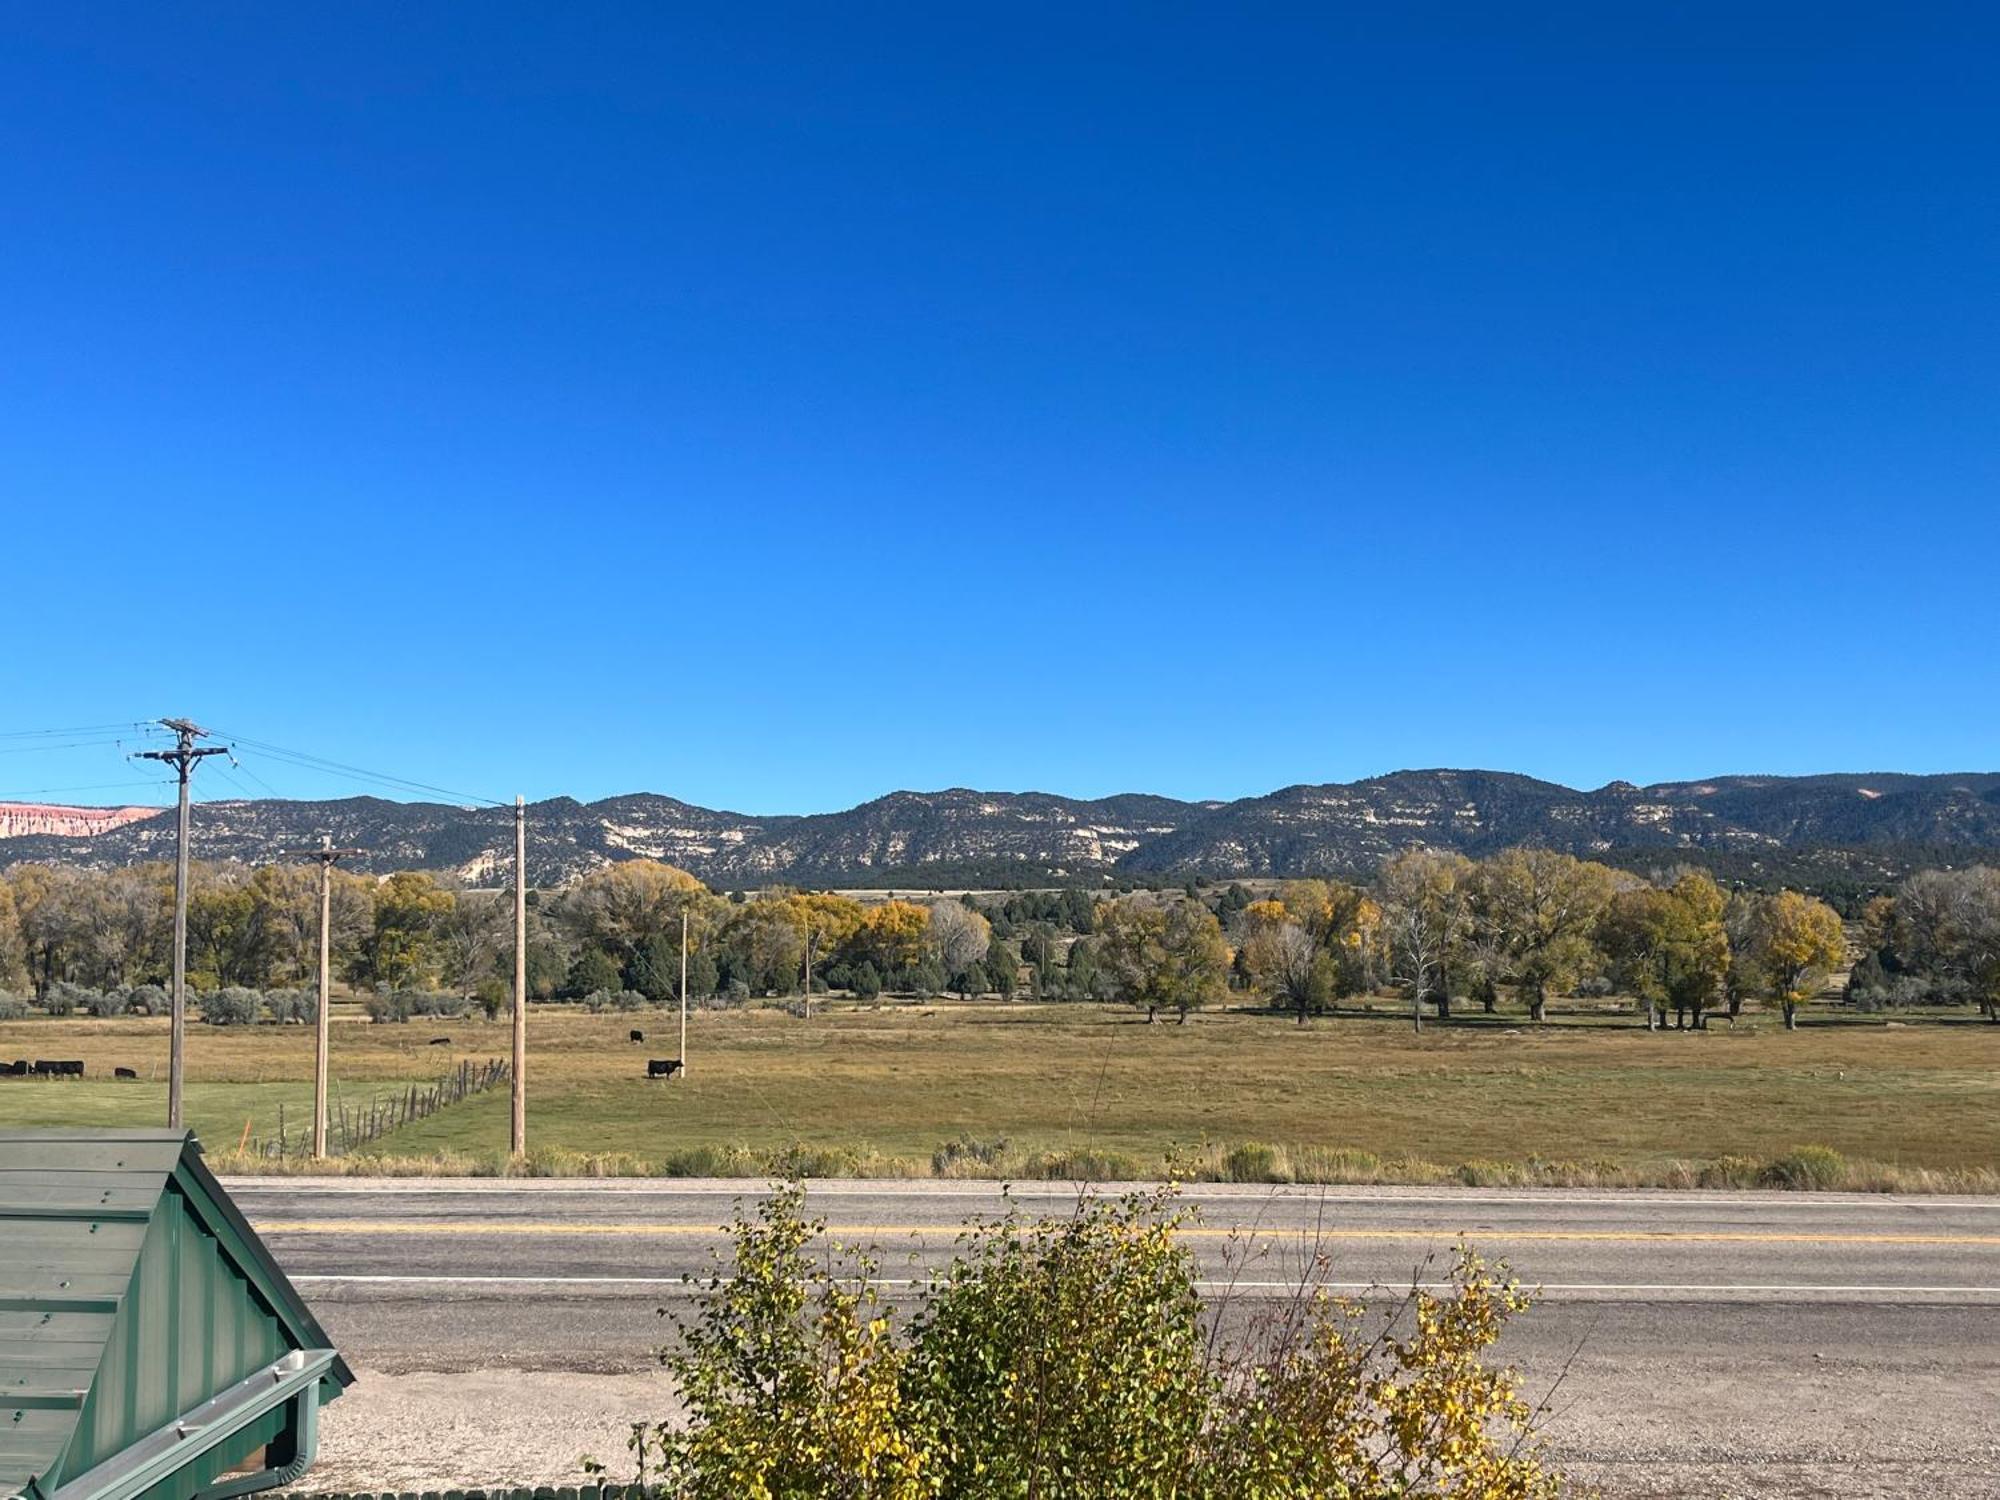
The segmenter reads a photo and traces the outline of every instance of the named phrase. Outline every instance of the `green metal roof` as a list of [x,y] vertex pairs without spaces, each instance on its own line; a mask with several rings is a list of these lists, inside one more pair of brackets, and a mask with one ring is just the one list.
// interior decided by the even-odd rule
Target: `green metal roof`
[[41,1500],[191,1500],[235,1464],[313,1420],[305,1405],[335,1395],[354,1378],[286,1277],[201,1160],[199,1144],[185,1131],[0,1131],[0,1496],[28,1495]]

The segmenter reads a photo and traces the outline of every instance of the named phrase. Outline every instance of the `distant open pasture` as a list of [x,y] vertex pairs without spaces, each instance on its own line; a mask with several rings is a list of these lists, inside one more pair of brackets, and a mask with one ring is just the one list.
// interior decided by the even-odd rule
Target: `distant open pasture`
[[[1297,1026],[1265,1011],[1198,1014],[1185,1028],[1114,1006],[937,1001],[867,1007],[836,1002],[807,1021],[774,1007],[693,1014],[688,1077],[649,1081],[646,1060],[676,1055],[671,1011],[594,1015],[554,1006],[530,1014],[530,1142],[551,1169],[711,1171],[754,1169],[787,1146],[810,1147],[824,1170],[916,1173],[1091,1169],[1156,1173],[1180,1150],[1232,1175],[1508,1179],[1510,1164],[1548,1181],[1676,1181],[1677,1163],[1779,1156],[1800,1145],[1828,1146],[1853,1161],[1974,1178],[2000,1167],[2000,1026],[1829,1019],[1788,1034],[1769,1016],[1695,1032],[1648,1033],[1628,1015],[1572,1015],[1538,1028],[1508,1017],[1427,1026],[1420,1037],[1390,1008]],[[90,1081],[0,1081],[0,1124],[155,1123],[164,1117],[162,1085],[108,1081],[114,1066],[163,1077],[166,1039],[163,1020],[0,1022],[0,1055],[84,1058]],[[248,1120],[257,1138],[273,1136],[280,1099],[295,1135],[309,1106],[311,1030],[299,1027],[215,1028],[190,1026],[188,1117],[214,1150],[234,1148]],[[466,1020],[404,1026],[337,1018],[333,1042],[337,1088],[351,1104],[507,1051],[507,1023]],[[373,1150],[394,1157],[494,1161],[507,1147],[507,1098],[502,1088],[390,1133]]]

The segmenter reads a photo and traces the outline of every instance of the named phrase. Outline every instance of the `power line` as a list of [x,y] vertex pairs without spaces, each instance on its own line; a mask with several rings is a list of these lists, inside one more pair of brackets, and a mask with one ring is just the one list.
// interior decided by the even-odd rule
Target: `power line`
[[136,731],[155,731],[158,726],[145,722],[132,721],[106,724],[9,731],[0,731],[0,740],[9,740],[70,735],[90,735],[109,734],[115,731],[129,732]]
[[[243,800],[257,801],[256,793],[243,781],[234,774],[230,767],[218,764],[214,769],[240,793]],[[207,799],[211,801],[218,800],[238,800],[233,798],[226,799]]]
[[13,793],[11,797],[16,798],[80,791],[118,789],[137,787],[160,787],[174,785],[171,780],[157,779],[89,784],[78,784],[27,789]]
[[416,791],[444,797],[463,803],[475,803],[497,808],[509,806],[505,801],[365,768],[224,731],[218,730],[238,746],[253,749],[267,756],[303,769],[353,778],[409,791]]
[[251,767],[232,755],[231,765],[253,781],[274,799],[286,800],[283,794],[273,787]]
[[59,742],[40,742],[0,746],[0,755],[46,754],[64,750],[121,745],[134,736],[122,735],[118,736],[103,736]]

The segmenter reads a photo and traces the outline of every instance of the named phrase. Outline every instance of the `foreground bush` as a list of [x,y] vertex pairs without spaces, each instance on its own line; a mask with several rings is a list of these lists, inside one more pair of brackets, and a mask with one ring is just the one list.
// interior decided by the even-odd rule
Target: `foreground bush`
[[1174,1497],[1178,1500],[1390,1499],[1537,1500],[1559,1494],[1559,1480],[1543,1468],[1515,1375],[1484,1362],[1506,1319],[1527,1305],[1516,1286],[1462,1251],[1445,1296],[1416,1291],[1389,1327],[1376,1326],[1361,1307],[1310,1286],[1231,1344],[1205,1319],[1193,1258],[1175,1232],[1186,1217],[1171,1188],[1083,1202],[1069,1219],[1010,1216],[968,1229],[959,1254],[900,1330],[883,1300],[868,1256],[819,1245],[822,1223],[804,1218],[804,1188],[794,1179],[734,1224],[734,1267],[706,1283],[696,1314],[674,1317],[681,1341],[662,1353],[687,1405],[686,1424],[643,1426],[633,1436],[642,1474],[691,1499],[1026,1500],[1030,1497]]

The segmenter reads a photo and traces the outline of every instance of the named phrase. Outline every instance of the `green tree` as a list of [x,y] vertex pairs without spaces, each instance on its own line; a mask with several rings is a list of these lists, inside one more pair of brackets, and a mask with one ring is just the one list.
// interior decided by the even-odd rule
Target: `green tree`
[[1135,894],[1100,902],[1094,912],[1096,958],[1112,977],[1118,998],[1146,1008],[1149,1019],[1162,1007],[1174,1009],[1183,1025],[1190,1011],[1226,998],[1229,952],[1216,918],[1198,901]]
[[571,997],[581,998],[602,991],[619,989],[621,985],[620,968],[610,954],[595,946],[587,946],[579,950],[568,968],[564,988]]
[[1706,1028],[1706,1009],[1723,991],[1731,963],[1731,948],[1724,920],[1728,903],[1712,878],[1702,871],[1686,871],[1665,890],[1645,885],[1616,893],[1598,925],[1598,939],[1612,962],[1615,979],[1644,1002],[1650,1030],[1667,1007],[1674,1010],[1677,1028],[1684,1028],[1691,1012],[1695,1029]]
[[372,986],[398,988],[421,984],[434,976],[438,958],[438,931],[454,909],[453,894],[425,872],[407,871],[394,874],[376,887],[371,929],[361,947],[358,978]]
[[996,941],[990,946],[984,961],[988,987],[1003,999],[1011,999],[1018,987],[1020,960],[1006,944]]

